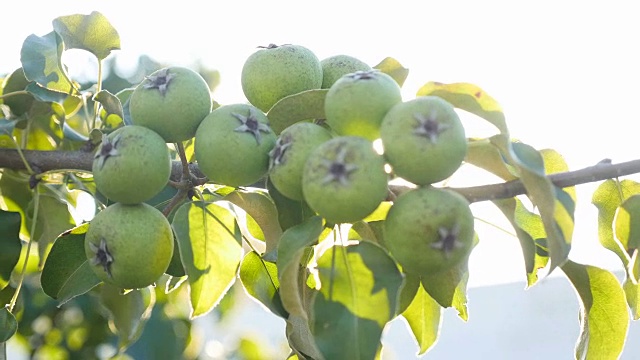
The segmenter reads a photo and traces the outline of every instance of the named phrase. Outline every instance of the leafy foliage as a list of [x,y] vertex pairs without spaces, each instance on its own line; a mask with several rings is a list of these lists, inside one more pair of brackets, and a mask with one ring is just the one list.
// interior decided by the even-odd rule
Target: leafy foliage
[[[110,55],[121,47],[118,32],[102,14],[61,16],[53,20],[53,31],[42,36],[32,34],[25,39],[20,56],[21,64],[1,84],[0,157],[16,153],[23,165],[0,168],[0,344],[14,337],[31,341],[34,357],[95,358],[97,347],[112,346],[115,358],[198,358],[192,319],[213,312],[223,319],[239,288],[285,322],[291,359],[374,359],[380,356],[382,335],[387,323],[400,316],[406,321],[423,355],[437,343],[444,308],[453,307],[464,321],[469,319],[467,292],[469,253],[462,262],[438,272],[417,275],[404,273],[384,244],[385,219],[397,195],[408,188],[395,188],[373,213],[351,224],[329,224],[302,200],[291,200],[273,188],[267,174],[253,186],[237,188],[211,182],[190,161],[195,158],[193,139],[172,146],[173,173],[170,183],[147,203],[163,211],[171,223],[176,245],[170,266],[155,285],[139,289],[121,289],[100,281],[91,268],[96,259],[107,269],[114,260],[106,247],[98,249],[94,260],[88,259],[84,242],[90,224],[79,220],[78,212],[100,212],[111,203],[98,190],[89,171],[94,150],[105,134],[132,123],[127,100],[143,77],[161,66],[142,58],[139,76],[124,80],[114,71],[96,84],[82,84],[70,78],[62,55],[69,49],[82,49],[94,55],[100,66],[113,64]],[[469,202],[490,199],[511,224],[522,249],[528,286],[535,286],[543,270],[564,272],[581,302],[580,335],[574,352],[577,359],[611,359],[619,357],[625,343],[630,319],[640,319],[640,266],[639,253],[640,185],[630,179],[602,181],[591,201],[598,211],[598,237],[603,247],[616,255],[627,272],[622,285],[609,271],[569,260],[575,221],[576,191],[572,186],[560,187],[549,176],[570,171],[562,155],[551,149],[539,149],[513,139],[500,103],[475,84],[427,82],[415,96],[435,96],[494,125],[498,133],[486,138],[469,138],[465,162],[499,177],[505,184],[521,183],[525,192],[481,199],[468,195]],[[277,134],[296,122],[311,121],[323,124],[326,89],[311,89],[281,98],[267,113],[271,130]],[[69,169],[63,160],[41,170],[42,163],[27,160],[26,150],[84,159]],[[372,67],[389,75],[402,87],[410,71],[390,56]],[[348,155],[338,152],[335,162],[325,166],[335,171],[323,182],[349,183]],[[254,355],[256,345],[244,338],[236,352],[237,357]],[[215,71],[200,69],[212,91],[220,77]],[[285,159],[274,150],[269,161]]]

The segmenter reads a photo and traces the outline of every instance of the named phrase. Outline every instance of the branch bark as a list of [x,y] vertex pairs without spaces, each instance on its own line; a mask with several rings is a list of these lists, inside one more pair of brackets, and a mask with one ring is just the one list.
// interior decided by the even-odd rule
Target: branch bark
[[[23,155],[32,167],[34,166],[42,172],[55,171],[65,171],[63,170],[90,172],[92,169],[93,157],[93,153],[79,150],[77,151],[52,151],[22,150]],[[8,168],[16,170],[26,170],[25,166],[17,151],[13,149],[0,149],[0,169],[4,168]],[[180,161],[172,161],[171,179],[175,181],[180,181],[183,172],[183,168]],[[206,177],[201,173],[196,164],[189,164],[191,173],[198,177]]]
[[[549,179],[557,186],[562,188],[640,173],[640,159],[619,163],[602,163],[578,170],[559,173],[549,175]],[[81,151],[47,151],[23,150],[23,153],[29,164],[36,167],[43,172],[61,170],[92,171],[93,153]],[[477,202],[508,198],[527,193],[521,181],[513,180],[508,182],[461,188],[450,188],[466,197],[471,202]],[[17,151],[12,149],[0,149],[0,169],[7,168],[18,170],[25,170],[25,166]],[[171,179],[176,181],[181,179],[183,169],[180,161],[173,161]],[[411,189],[405,186],[391,186],[392,193],[399,194]],[[189,164],[192,174],[201,177],[205,177],[200,171],[196,164]]]

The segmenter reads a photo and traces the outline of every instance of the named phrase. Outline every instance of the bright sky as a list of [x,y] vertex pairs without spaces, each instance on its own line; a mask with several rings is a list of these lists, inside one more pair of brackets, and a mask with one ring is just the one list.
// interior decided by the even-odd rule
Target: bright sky
[[[403,89],[405,99],[413,98],[417,88],[429,81],[473,83],[480,86],[502,104],[513,136],[538,148],[554,148],[564,155],[572,169],[593,165],[605,157],[620,162],[640,157],[633,150],[637,142],[636,122],[640,120],[637,108],[640,55],[636,48],[640,27],[634,2],[613,1],[605,5],[573,1],[540,1],[532,3],[497,1],[411,1],[399,0],[383,3],[356,1],[230,1],[204,6],[203,2],[187,1],[150,3],[118,0],[114,1],[14,1],[3,11],[3,54],[0,60],[0,74],[19,67],[19,53],[23,40],[30,34],[44,35],[52,30],[51,21],[57,16],[98,11],[103,13],[119,31],[122,47],[117,53],[123,64],[133,61],[140,54],[147,54],[164,63],[188,66],[200,58],[204,64],[221,72],[221,84],[213,96],[220,104],[245,101],[240,86],[240,70],[245,59],[259,45],[290,43],[303,45],[313,50],[320,59],[340,53],[355,56],[372,65],[390,55],[411,70]],[[471,259],[471,285],[511,281],[524,281],[523,265],[517,240],[480,223],[477,227],[481,242]],[[578,202],[572,259],[614,269],[619,267],[613,256],[597,247],[595,208],[590,203],[595,184],[578,187]],[[463,117],[468,136],[492,135],[493,130],[475,117]],[[506,225],[501,215],[489,203],[472,206],[476,215]],[[474,174],[468,179],[470,184],[479,184],[493,179]]]

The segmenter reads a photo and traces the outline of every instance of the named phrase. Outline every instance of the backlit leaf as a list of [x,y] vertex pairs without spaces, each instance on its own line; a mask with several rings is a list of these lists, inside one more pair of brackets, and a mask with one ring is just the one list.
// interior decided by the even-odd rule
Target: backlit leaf
[[122,123],[124,118],[123,109],[120,99],[115,95],[111,94],[108,90],[102,90],[96,94],[93,99],[98,102],[102,105],[102,110],[100,114],[101,118],[108,128],[116,128]]
[[205,203],[198,201],[184,204],[176,212],[172,224],[178,242],[181,259],[186,271],[190,288],[190,295],[192,310],[191,316],[195,317],[206,314],[217,304],[234,282],[242,255],[241,234],[235,219],[231,211],[215,203]]
[[237,190],[222,198],[236,205],[242,209],[255,220],[262,231],[266,245],[266,254],[276,249],[278,240],[282,234],[282,230],[279,225],[278,220],[278,212],[274,203],[267,193],[257,190],[253,191]]
[[468,143],[468,150],[464,161],[487,171],[507,181],[517,179],[517,176],[513,174],[505,162],[505,160],[497,146],[492,143],[489,139],[471,139]]
[[437,340],[442,320],[441,316],[442,308],[420,285],[413,300],[406,310],[402,314],[409,326],[419,346],[419,350],[418,354],[421,355],[425,353],[434,345]]
[[385,324],[395,316],[398,296],[402,282],[402,276],[395,263],[382,248],[372,243],[364,241],[356,245],[344,246],[336,245],[325,251],[318,261],[318,271],[321,284],[320,292],[316,294],[313,305],[312,332],[317,346],[326,359],[374,359],[380,344],[380,338]]
[[[632,180],[626,179],[621,181],[613,180],[606,180],[600,184],[593,194],[592,198],[592,202],[598,210],[598,237],[601,244],[607,249],[615,253],[629,273],[629,267],[633,268],[633,264],[631,264],[631,255],[625,250],[626,244],[621,243],[614,235],[614,221],[617,210],[625,200],[637,194],[640,194],[640,184]],[[637,308],[637,304],[633,306]]]
[[547,239],[543,224],[540,216],[528,210],[522,203],[520,199],[514,198],[502,199],[493,201],[504,214],[514,228],[522,249],[527,277],[527,286],[533,286],[538,280],[537,273],[539,269],[543,268],[547,265],[549,258],[548,259]]
[[621,355],[627,334],[629,323],[629,315],[626,304],[624,293],[616,277],[610,272],[593,266],[579,264],[568,260],[561,268],[571,282],[580,298],[581,308],[580,316],[581,328],[581,333],[575,348],[575,359],[617,359]]
[[53,27],[57,33],[61,36],[67,49],[81,49],[86,50],[92,53],[100,60],[105,58],[114,50],[120,49],[120,39],[117,31],[103,15],[97,11],[93,11],[90,15],[77,14],[59,17],[53,20]]
[[409,69],[402,66],[399,61],[391,57],[387,57],[372,68],[377,69],[390,76],[397,82],[400,87],[402,87],[409,73]]
[[519,177],[527,191],[527,195],[540,214],[546,235],[550,264],[549,272],[553,271],[556,267],[564,263],[568,257],[574,225],[573,214],[574,207],[571,203],[570,197],[566,197],[559,193],[546,175],[544,170],[544,161],[542,155],[531,146],[520,143],[512,143],[503,135],[492,136],[491,141],[499,147],[509,164],[517,168]]
[[278,272],[275,264],[264,260],[255,252],[253,251],[246,254],[240,266],[240,278],[245,289],[251,296],[259,301],[275,314],[286,319],[288,315],[281,302],[279,291],[280,284],[278,278]]
[[492,124],[503,134],[508,134],[505,117],[502,108],[496,100],[479,87],[475,85],[467,83],[455,83],[447,84],[436,82],[429,82],[421,87],[417,92],[417,96],[437,96],[451,103],[453,106],[479,116]]

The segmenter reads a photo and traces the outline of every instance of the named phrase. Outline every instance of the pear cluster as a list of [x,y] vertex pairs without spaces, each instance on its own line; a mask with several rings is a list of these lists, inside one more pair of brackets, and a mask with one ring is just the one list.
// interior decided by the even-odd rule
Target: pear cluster
[[[248,102],[222,105],[214,108],[209,88],[200,75],[186,68],[170,67],[156,71],[135,88],[129,100],[131,123],[105,136],[96,153],[93,168],[97,189],[119,205],[112,212],[101,211],[93,222],[133,206],[140,207],[167,185],[172,166],[166,142],[194,141],[194,154],[199,169],[211,183],[233,187],[251,186],[265,180],[271,183],[273,190],[292,200],[305,203],[330,224],[352,223],[363,220],[389,198],[389,181],[398,177],[417,186],[398,197],[391,206],[384,227],[385,245],[406,272],[422,275],[440,271],[459,263],[470,252],[473,238],[473,218],[467,201],[457,194],[432,185],[451,176],[461,165],[468,150],[464,127],[453,107],[440,97],[426,96],[403,101],[400,86],[393,77],[352,56],[342,54],[320,59],[309,49],[299,45],[269,45],[257,50],[246,59],[241,72],[241,85]],[[108,240],[120,234],[105,234],[106,229],[125,229],[126,217],[112,215],[114,226],[91,226],[85,250],[95,270],[105,281],[113,281],[119,276],[116,243],[122,246],[126,240]],[[269,121],[270,110],[282,99],[313,90],[324,90],[323,118],[301,119],[276,134]],[[167,224],[149,226],[148,244],[159,242],[174,245],[171,231],[164,233]],[[157,279],[168,266],[171,255],[154,261],[156,272],[143,282],[125,284],[138,286]],[[150,213],[158,210],[148,206]]]
[[[398,197],[391,206],[384,227],[384,237],[387,248],[407,273],[422,275],[432,274],[459,264],[470,252],[474,238],[473,218],[468,201],[457,193],[433,186],[453,175],[461,165],[467,153],[467,141],[464,128],[452,105],[439,97],[425,96],[403,101],[400,85],[389,75],[352,56],[338,55],[320,60],[308,49],[298,45],[271,45],[258,50],[247,59],[242,72],[242,88],[250,104],[266,113],[281,99],[308,90],[327,89],[324,105],[324,119],[310,119],[290,125],[278,135],[269,154],[268,171],[264,173],[277,191],[293,200],[305,202],[329,223],[353,223],[363,219],[376,210],[389,196],[388,184],[391,179],[400,178],[417,186]],[[374,148],[374,142],[380,142],[382,149]]]
[[85,252],[92,269],[101,280],[125,289],[140,288],[152,285],[167,269],[174,253],[174,240],[171,226],[162,212],[146,203],[161,192],[168,184],[171,173],[171,157],[167,142],[180,142],[194,137],[196,129],[211,111],[212,101],[207,83],[196,71],[182,67],[167,67],[156,71],[144,79],[132,92],[128,102],[131,123],[102,136],[102,140],[95,152],[92,170],[97,191],[113,203],[97,214],[91,222],[85,238]]

